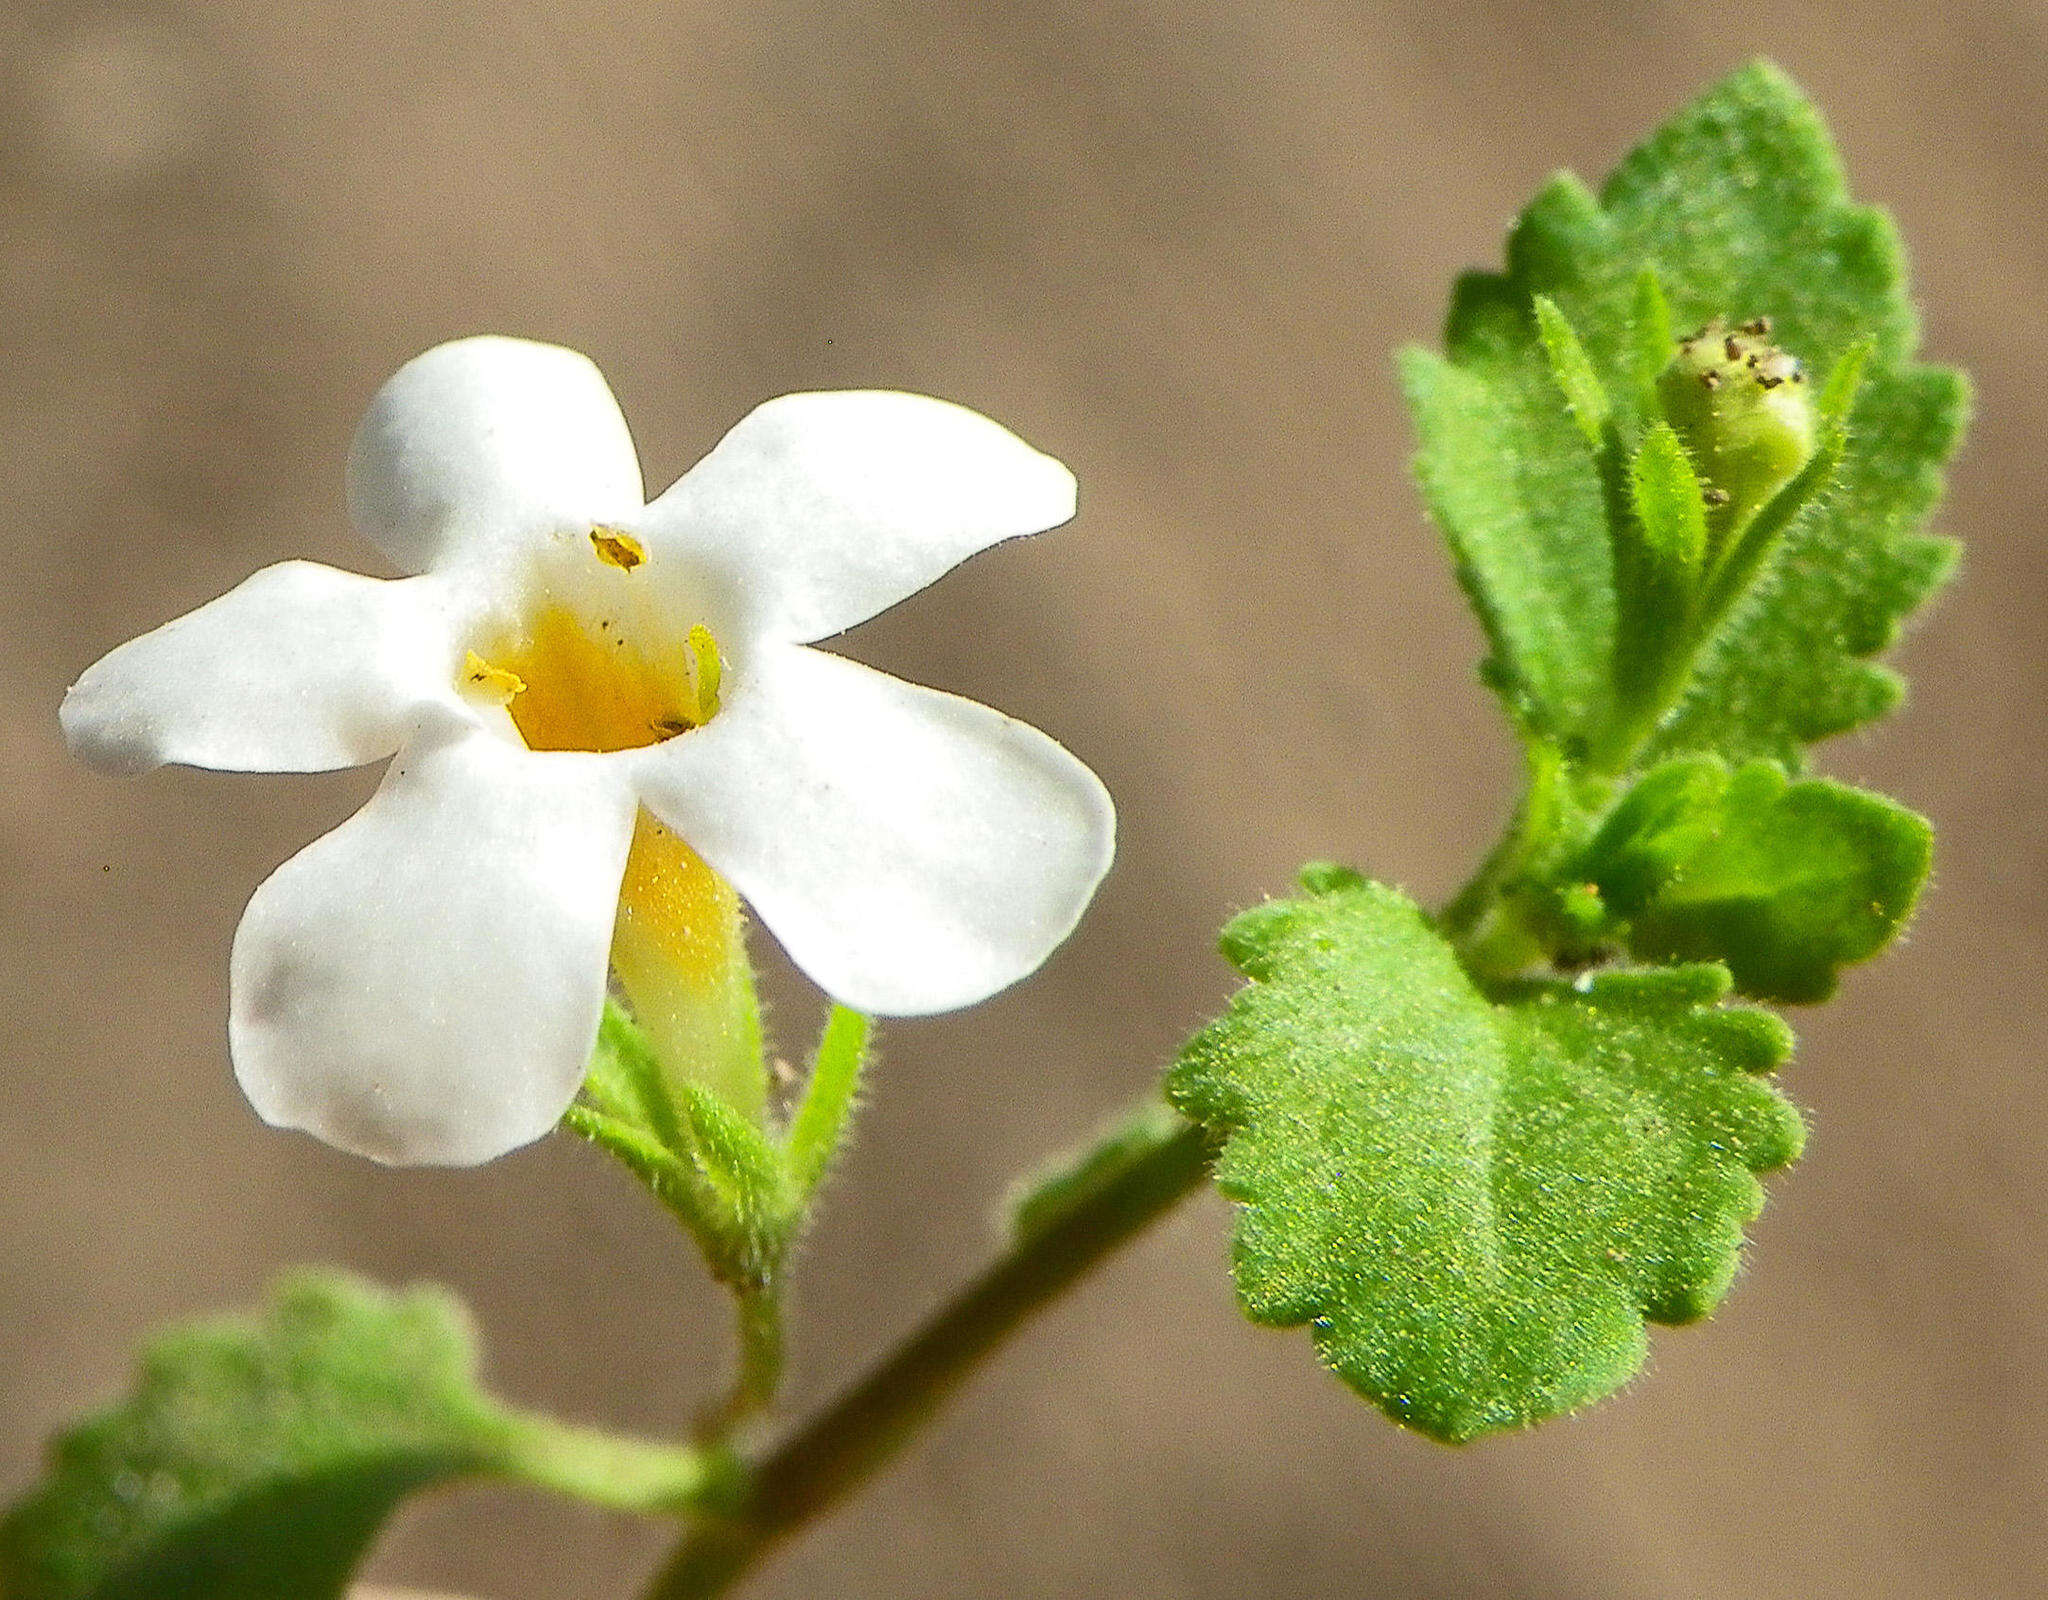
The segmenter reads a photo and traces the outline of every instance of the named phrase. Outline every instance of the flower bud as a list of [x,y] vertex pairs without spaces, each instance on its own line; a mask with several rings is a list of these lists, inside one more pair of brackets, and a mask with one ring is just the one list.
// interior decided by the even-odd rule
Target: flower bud
[[1770,320],[1760,317],[1732,329],[1717,318],[1678,344],[1677,352],[1657,380],[1658,397],[1666,417],[1690,453],[1708,504],[1709,529],[1718,544],[1743,525],[1802,469],[1815,450],[1817,429],[1810,384],[1799,360],[1768,342]]

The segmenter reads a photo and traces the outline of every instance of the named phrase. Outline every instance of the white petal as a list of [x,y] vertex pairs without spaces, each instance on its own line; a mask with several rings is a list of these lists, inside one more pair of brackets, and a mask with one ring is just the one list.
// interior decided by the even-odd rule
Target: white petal
[[391,1164],[465,1165],[484,1161],[544,1135],[566,1110],[587,1069],[606,988],[607,953],[636,804],[618,769],[599,757],[531,754],[484,733],[441,742],[418,740],[396,758],[376,796],[354,818],[289,860],[257,890],[239,927],[232,952],[230,1038],[237,1076],[257,1112],[270,1123],[303,1129],[342,1149]]
[[438,703],[461,714],[449,674],[449,630],[434,580],[381,581],[307,562],[289,562],[263,569],[223,596],[114,650],[87,670],[66,696],[59,718],[73,752],[106,771],[140,772],[168,763],[237,771],[321,771],[363,764],[393,753],[423,709]]
[[793,394],[765,403],[740,422],[703,460],[648,508],[642,525],[659,548],[684,554],[757,635],[809,642],[842,631],[920,590],[969,556],[1000,541],[1059,525],[1075,514],[1075,482],[1067,469],[981,414],[935,399],[886,391]]
[[348,502],[355,526],[406,571],[419,571],[503,542],[527,542],[564,527],[631,517],[643,504],[638,458],[619,407],[596,366],[573,350],[536,342],[486,335],[435,346],[402,367],[373,398],[354,440],[347,467]]
[[872,1014],[917,1015],[970,1005],[1032,972],[1071,931],[1112,861],[1115,817],[1109,796],[1087,767],[1039,731],[970,701],[911,685],[837,657],[786,644],[761,650],[719,714],[704,727],[638,754],[634,764],[642,801],[736,887],[800,968],[834,999]]

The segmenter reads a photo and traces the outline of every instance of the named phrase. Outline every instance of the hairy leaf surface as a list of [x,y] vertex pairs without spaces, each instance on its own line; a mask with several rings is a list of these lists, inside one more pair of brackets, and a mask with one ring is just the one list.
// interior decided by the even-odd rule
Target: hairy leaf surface
[[1168,1079],[1175,1106],[1226,1138],[1218,1186],[1242,1206],[1235,1242],[1236,1285],[1249,1315],[1267,1324],[1311,1326],[1321,1358],[1349,1384],[1402,1422],[1450,1442],[1534,1422],[1598,1398],[1626,1380],[1645,1354],[1644,1322],[1696,1319],[1715,1305],[1737,1268],[1743,1229],[1763,1200],[1755,1174],[1791,1162],[1802,1146],[1802,1123],[1764,1076],[1790,1051],[1789,1033],[1768,1013],[1718,1005],[1729,984],[1723,968],[1694,966],[1481,993],[1427,918],[1400,893],[1337,870],[1309,873],[1310,895],[1249,910],[1226,930],[1225,951],[1250,980],[1221,1019],[1193,1039]]
[[1911,913],[1930,865],[1931,831],[1923,818],[1891,801],[1827,779],[1789,780],[1771,761],[1754,761],[1733,772],[1711,756],[1670,761],[1646,775],[1608,817],[1581,866],[1610,909],[1630,920],[1629,947],[1638,958],[1657,961],[1718,960],[1729,966],[1738,990],[1755,997],[1790,1002],[1822,1001],[1835,991],[1840,967],[1869,959],[1893,940]]
[[450,1296],[428,1288],[392,1295],[342,1275],[301,1273],[282,1282],[262,1318],[224,1318],[173,1329],[147,1347],[136,1389],[126,1401],[56,1440],[45,1480],[0,1522],[0,1592],[9,1600],[328,1600],[340,1594],[380,1527],[403,1498],[434,1485],[485,1476],[539,1484],[622,1508],[655,1509],[686,1504],[702,1474],[693,1456],[568,1428],[505,1408],[480,1390],[467,1316]]
[[[1623,162],[1597,196],[1568,174],[1551,181],[1520,219],[1508,240],[1506,272],[1462,278],[1448,320],[1445,357],[1408,351],[1402,373],[1421,439],[1419,474],[1493,647],[1487,671],[1523,732],[1583,749],[1614,710],[1617,621],[1610,510],[1594,455],[1572,420],[1588,413],[1587,377],[1577,354],[1560,369],[1558,329],[1568,324],[1626,432],[1646,423],[1645,340],[1715,319],[1772,318],[1775,343],[1803,360],[1817,383],[1867,338],[1869,361],[1848,425],[1849,446],[1826,494],[1799,516],[1750,591],[1702,646],[1685,690],[1648,744],[1651,757],[1691,751],[1774,758],[1796,771],[1807,744],[1878,717],[1899,698],[1898,679],[1873,661],[1953,565],[1954,546],[1918,531],[1940,493],[1940,468],[1963,428],[1968,398],[1959,374],[1913,362],[1917,333],[1895,232],[1882,212],[1852,203],[1823,124],[1794,85],[1762,63],[1739,71],[1685,110]],[[1537,296],[1553,308],[1539,325]]]

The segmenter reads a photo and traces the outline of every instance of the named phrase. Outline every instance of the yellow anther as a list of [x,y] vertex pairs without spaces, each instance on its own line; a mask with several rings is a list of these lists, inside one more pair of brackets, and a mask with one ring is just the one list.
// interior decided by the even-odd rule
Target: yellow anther
[[462,676],[465,689],[475,697],[500,707],[508,706],[528,686],[516,673],[492,665],[471,649],[467,654]]
[[699,725],[709,721],[719,710],[719,693],[722,675],[722,663],[716,639],[706,625],[699,623],[690,628],[687,639],[692,661],[692,675],[696,714],[692,720]]
[[646,548],[637,538],[623,530],[597,525],[591,529],[590,538],[598,558],[606,564],[623,571],[630,571],[645,563],[648,558]]

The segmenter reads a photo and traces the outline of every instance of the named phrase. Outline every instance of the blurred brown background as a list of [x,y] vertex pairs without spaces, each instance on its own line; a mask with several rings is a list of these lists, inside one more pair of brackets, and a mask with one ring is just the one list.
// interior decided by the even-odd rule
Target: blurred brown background
[[[674,1427],[723,1371],[723,1309],[659,1214],[597,1155],[562,1138],[473,1174],[387,1173],[257,1125],[229,1079],[223,1025],[229,933],[259,878],[358,803],[372,777],[96,779],[66,762],[51,715],[66,683],[101,651],[291,554],[371,567],[341,513],[340,460],[361,404],[401,360],[449,335],[497,329],[585,349],[612,377],[660,487],[760,398],[803,387],[902,386],[982,407],[1078,470],[1085,509],[1069,530],[989,555],[856,637],[858,654],[1038,722],[1098,767],[1122,803],[1121,862],[1081,935],[1036,981],[969,1015],[890,1028],[868,1116],[801,1277],[799,1400],[823,1395],[981,1259],[1004,1182],[1132,1095],[1230,988],[1211,930],[1320,854],[1441,895],[1493,833],[1512,767],[1503,727],[1471,676],[1478,644],[1411,489],[1389,350],[1434,335],[1451,272],[1496,259],[1505,221],[1553,166],[1595,175],[1700,85],[1757,51],[1791,67],[1831,115],[1861,194],[1894,208],[1913,247],[1931,354],[1975,371],[1982,412],[1944,519],[1971,544],[1964,580],[1903,656],[1918,693],[1908,715],[1826,759],[1930,811],[1944,831],[1938,887],[1908,946],[1807,1020],[1788,1086],[1814,1113],[1810,1155],[1775,1185],[1746,1279],[1716,1323],[1659,1335],[1651,1376],[1617,1401],[1537,1433],[1452,1452],[1399,1433],[1314,1368],[1305,1338],[1243,1325],[1227,1291],[1223,1207],[1193,1205],[1032,1331],[877,1491],[796,1546],[752,1593],[908,1596],[1816,1597],[2042,1594],[2047,1423],[2041,956],[2048,938],[2040,723],[2048,428],[2048,10],[2026,4],[1326,3],[1032,0],[830,6],[761,0],[140,1],[124,7],[8,0],[0,14],[0,917],[0,1488],[28,1480],[44,1432],[118,1390],[138,1334],[163,1319],[252,1298],[280,1265],[309,1258],[456,1285],[478,1309],[495,1384],[519,1399],[647,1430]],[[465,1492],[410,1510],[374,1563],[381,1578],[514,1600],[621,1597],[661,1546],[660,1531],[515,1495]],[[815,1003],[784,984],[790,1038],[813,1025]]]

